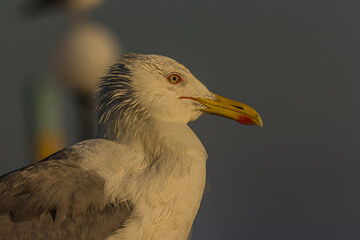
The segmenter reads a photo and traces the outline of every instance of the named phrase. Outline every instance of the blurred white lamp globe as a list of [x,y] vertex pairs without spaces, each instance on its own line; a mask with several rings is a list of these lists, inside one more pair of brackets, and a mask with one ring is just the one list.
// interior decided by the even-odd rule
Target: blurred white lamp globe
[[60,80],[73,90],[87,95],[92,93],[95,89],[100,77],[104,75],[108,68],[110,66],[118,59],[121,54],[121,47],[119,42],[114,38],[112,34],[103,27],[93,23],[82,22],[75,25],[65,36],[61,41],[55,51],[55,70]]

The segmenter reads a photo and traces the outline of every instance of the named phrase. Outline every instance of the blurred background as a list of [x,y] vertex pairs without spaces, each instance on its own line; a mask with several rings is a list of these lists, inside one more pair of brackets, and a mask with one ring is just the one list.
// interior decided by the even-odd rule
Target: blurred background
[[214,116],[205,116],[190,125],[201,139],[209,154],[207,173],[208,182],[201,207],[193,228],[192,239],[301,240],[308,239],[344,240],[360,239],[360,146],[359,142],[360,98],[360,45],[360,2],[356,0],[304,0],[300,1],[286,0],[207,1],[123,0],[34,0],[0,1],[0,110],[0,175],[34,162],[65,146],[95,135],[92,107],[91,93],[98,78],[105,73],[108,66],[126,52],[154,53],[172,57],[185,65],[213,92],[248,104],[257,110],[263,118],[264,128],[244,126],[232,121]]

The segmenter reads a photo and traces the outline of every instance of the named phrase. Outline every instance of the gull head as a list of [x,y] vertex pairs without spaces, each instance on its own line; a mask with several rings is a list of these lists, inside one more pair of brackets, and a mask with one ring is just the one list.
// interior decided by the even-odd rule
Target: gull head
[[98,89],[98,102],[96,110],[98,123],[100,128],[108,128],[109,123],[117,124],[123,128],[128,128],[130,123],[140,126],[147,120],[161,120],[171,122],[187,123],[196,120],[201,114],[206,113],[217,115],[233,119],[243,124],[262,126],[262,121],[258,113],[253,109],[247,105],[220,96],[211,92],[198,80],[194,76],[186,67],[172,59],[167,57],[156,55],[131,54],[125,55],[123,59],[111,67],[108,73],[102,80]]

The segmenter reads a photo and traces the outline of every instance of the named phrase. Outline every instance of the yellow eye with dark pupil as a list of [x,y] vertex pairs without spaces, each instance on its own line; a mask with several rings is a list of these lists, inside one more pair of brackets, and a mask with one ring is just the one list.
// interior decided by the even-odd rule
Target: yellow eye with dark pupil
[[176,74],[172,74],[167,77],[167,78],[169,82],[173,84],[177,84],[181,82],[182,81],[182,77],[181,79],[180,75]]

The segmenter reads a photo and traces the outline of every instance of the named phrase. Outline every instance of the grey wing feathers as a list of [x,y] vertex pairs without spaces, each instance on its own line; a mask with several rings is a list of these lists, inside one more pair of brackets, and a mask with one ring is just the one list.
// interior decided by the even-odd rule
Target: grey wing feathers
[[78,156],[72,149],[68,148],[61,151],[38,163],[0,177],[0,239],[103,239],[121,226],[131,212],[130,203],[125,202],[116,204],[105,203],[104,194],[104,186],[105,180],[94,172],[83,169],[77,164]]

